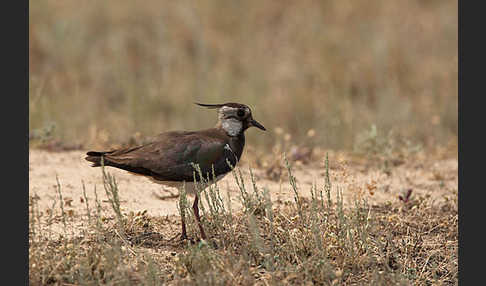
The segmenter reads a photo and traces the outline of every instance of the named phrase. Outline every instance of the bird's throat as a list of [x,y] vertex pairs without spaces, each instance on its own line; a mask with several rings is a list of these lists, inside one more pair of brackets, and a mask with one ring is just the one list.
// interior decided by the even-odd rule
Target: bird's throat
[[227,136],[233,136],[231,137],[238,136],[243,130],[243,123],[240,121],[234,118],[227,118],[229,119],[222,120],[221,125],[222,129],[229,135]]

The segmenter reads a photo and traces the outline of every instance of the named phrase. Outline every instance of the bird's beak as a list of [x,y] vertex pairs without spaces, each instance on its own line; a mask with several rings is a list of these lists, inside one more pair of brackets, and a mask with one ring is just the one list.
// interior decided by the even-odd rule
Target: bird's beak
[[252,118],[250,121],[250,126],[253,126],[265,131],[266,131],[265,127],[258,122]]

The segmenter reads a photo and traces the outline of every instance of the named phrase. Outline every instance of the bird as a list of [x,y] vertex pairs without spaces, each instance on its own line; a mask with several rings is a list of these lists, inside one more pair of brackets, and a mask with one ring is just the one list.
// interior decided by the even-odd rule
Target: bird
[[[217,109],[218,119],[216,125],[212,128],[195,131],[169,131],[161,133],[147,143],[131,147],[116,149],[108,151],[90,151],[86,153],[85,159],[92,163],[92,167],[106,166],[121,169],[137,175],[145,176],[153,182],[170,187],[183,188],[187,194],[194,195],[193,209],[202,240],[207,240],[206,235],[201,223],[199,214],[197,186],[194,184],[202,184],[202,189],[221,179],[232,170],[240,160],[245,144],[245,132],[248,128],[253,127],[266,131],[265,127],[253,118],[251,110],[247,105],[233,102],[218,104],[206,104],[194,102],[196,105],[210,109]],[[181,212],[181,223],[182,227],[181,240],[188,240],[185,221],[185,216]]]

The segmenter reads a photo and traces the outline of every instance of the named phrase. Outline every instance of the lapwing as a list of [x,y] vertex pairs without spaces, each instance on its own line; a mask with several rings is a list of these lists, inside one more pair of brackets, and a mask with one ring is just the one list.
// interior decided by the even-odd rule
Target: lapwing
[[[195,195],[193,206],[194,213],[202,239],[206,239],[206,235],[200,221],[198,203],[197,184],[203,184],[201,189],[222,178],[231,171],[240,159],[245,143],[245,137],[244,133],[248,128],[253,126],[265,131],[265,127],[252,117],[251,109],[247,105],[236,103],[212,104],[194,103],[200,106],[212,109],[218,109],[218,120],[216,126],[212,128],[198,131],[170,131],[159,134],[149,143],[132,147],[106,151],[89,151],[85,159],[93,163],[92,167],[109,166],[125,170],[135,174],[144,176],[157,183],[171,187],[180,188],[184,187],[187,194]],[[182,228],[181,239],[187,239],[185,216],[181,215]],[[203,174],[202,181],[199,174]]]

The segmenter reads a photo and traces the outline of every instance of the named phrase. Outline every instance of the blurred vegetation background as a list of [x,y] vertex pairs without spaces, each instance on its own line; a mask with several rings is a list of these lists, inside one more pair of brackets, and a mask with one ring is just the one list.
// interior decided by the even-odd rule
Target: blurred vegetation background
[[374,132],[399,135],[424,146],[446,145],[457,141],[458,125],[458,34],[457,1],[448,0],[370,1],[221,1],[70,1],[37,0],[29,2],[29,124],[31,142],[44,136],[53,136],[63,141],[89,148],[99,147],[153,135],[168,130],[183,129],[192,130],[210,127],[216,122],[216,113],[191,104],[196,101],[206,103],[241,102],[251,106],[255,118],[270,130],[265,134],[253,129],[247,132],[248,142],[262,149],[273,146],[281,132],[294,142],[303,142],[311,136],[314,143],[325,148],[344,150],[354,148],[360,136]]

